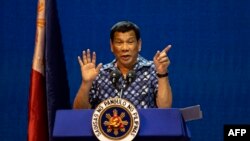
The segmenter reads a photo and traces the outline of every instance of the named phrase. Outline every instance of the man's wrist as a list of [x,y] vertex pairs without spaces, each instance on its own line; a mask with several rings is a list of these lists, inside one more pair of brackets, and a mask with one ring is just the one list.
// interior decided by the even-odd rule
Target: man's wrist
[[91,86],[93,81],[83,81],[83,79],[81,85],[87,86]]

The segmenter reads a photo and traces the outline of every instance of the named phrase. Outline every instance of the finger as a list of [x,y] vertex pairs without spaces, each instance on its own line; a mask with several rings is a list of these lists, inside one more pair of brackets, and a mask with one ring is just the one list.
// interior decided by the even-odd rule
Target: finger
[[157,59],[158,60],[159,60],[163,58],[167,57],[167,56],[166,52],[161,52]]
[[97,53],[93,52],[92,57],[92,63],[95,64],[96,64],[96,54]]
[[160,65],[167,67],[170,65],[170,61],[164,61],[166,62],[161,62]]
[[82,56],[83,60],[83,64],[87,64],[87,60],[86,53],[87,52],[83,51]]
[[87,63],[91,63],[91,60],[90,49],[87,49]]
[[81,67],[82,65],[83,67],[83,63],[80,56],[78,56],[78,61]]
[[160,51],[157,51],[154,57],[154,60],[158,60],[157,59],[160,55]]
[[96,68],[97,72],[99,73],[102,66],[102,63],[98,64],[98,66]]
[[161,53],[166,52],[164,53],[168,53],[168,52],[172,46],[170,45],[168,45],[168,46],[164,48],[161,52]]
[[165,58],[161,58],[160,60],[158,60],[159,63],[168,62],[170,61],[168,57],[163,57]]

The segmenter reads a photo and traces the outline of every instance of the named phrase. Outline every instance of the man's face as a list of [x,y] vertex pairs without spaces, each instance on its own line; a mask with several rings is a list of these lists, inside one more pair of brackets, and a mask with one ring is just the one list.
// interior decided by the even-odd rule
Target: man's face
[[131,69],[136,62],[137,60],[138,54],[141,48],[141,40],[139,40],[137,41],[135,33],[133,30],[131,30],[129,31],[124,33],[120,32],[115,32],[113,42],[111,40],[111,50],[115,56],[117,60],[117,63],[118,67],[124,67],[129,68]]

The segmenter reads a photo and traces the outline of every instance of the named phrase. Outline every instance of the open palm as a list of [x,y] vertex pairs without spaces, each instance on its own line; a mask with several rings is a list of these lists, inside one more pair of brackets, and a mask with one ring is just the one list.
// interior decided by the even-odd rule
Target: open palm
[[80,65],[81,69],[82,79],[82,81],[87,82],[92,82],[96,77],[99,73],[100,69],[102,65],[101,63],[96,66],[96,56],[95,52],[93,52],[92,57],[91,59],[90,50],[88,49],[86,54],[86,51],[83,51],[82,55],[82,59],[78,55],[78,61]]

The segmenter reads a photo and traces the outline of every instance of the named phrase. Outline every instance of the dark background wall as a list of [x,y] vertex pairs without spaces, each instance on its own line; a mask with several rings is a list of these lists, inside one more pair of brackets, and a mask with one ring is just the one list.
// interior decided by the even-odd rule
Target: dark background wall
[[[249,97],[250,91],[250,62],[249,51],[250,43],[249,39],[250,35],[250,1],[222,0],[206,0],[202,1],[198,0],[189,1],[185,0],[110,0],[108,1],[96,0],[89,1],[85,0],[58,0],[57,5],[67,69],[70,88],[71,104],[81,82],[79,66],[77,60],[77,56],[81,54],[82,50],[89,48],[97,52],[98,62],[106,63],[112,60],[114,56],[110,53],[109,42],[109,30],[112,25],[118,21],[123,20],[131,20],[140,26],[143,40],[141,55],[148,59],[152,59],[156,51],[162,49],[169,44],[173,46],[169,54],[171,60],[170,73],[170,81],[173,92],[173,107],[178,108],[200,104],[204,115],[203,120],[192,121],[188,123],[192,136],[192,141],[216,141],[223,140],[223,124],[250,124],[250,118]],[[36,13],[36,9],[37,1],[23,0],[10,0],[1,2],[0,9],[0,105],[0,140],[5,141],[26,140],[27,128],[27,104],[29,89],[29,83],[32,60],[34,48]]]

